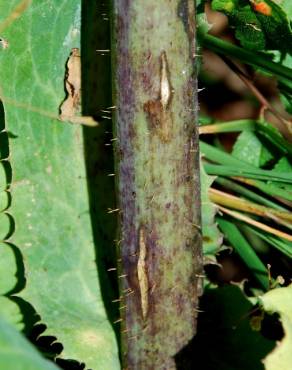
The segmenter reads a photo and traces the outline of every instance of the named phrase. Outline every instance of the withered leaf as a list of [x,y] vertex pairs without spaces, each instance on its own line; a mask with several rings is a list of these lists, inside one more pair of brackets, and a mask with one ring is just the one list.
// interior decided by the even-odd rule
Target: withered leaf
[[81,124],[89,126],[95,126],[98,124],[93,117],[89,116],[81,116],[81,63],[80,52],[78,48],[73,48],[68,59],[66,66],[65,82],[66,96],[60,107],[60,119],[63,121],[67,121],[73,123]]

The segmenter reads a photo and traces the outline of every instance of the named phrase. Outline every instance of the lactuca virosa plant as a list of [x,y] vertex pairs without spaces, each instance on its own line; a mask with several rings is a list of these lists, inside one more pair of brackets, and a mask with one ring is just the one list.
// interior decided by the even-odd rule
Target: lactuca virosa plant
[[[202,275],[199,249],[192,248],[200,237],[198,169],[198,148],[191,138],[195,138],[196,106],[195,76],[197,60],[195,9],[192,1],[174,1],[161,4],[119,1],[110,4],[91,1],[38,2],[25,0],[1,3],[1,100],[3,104],[1,134],[2,203],[1,294],[1,368],[14,370],[17,363],[25,369],[78,368],[80,362],[90,369],[121,368],[113,327],[121,335],[120,356],[126,367],[135,368],[187,366],[179,353],[194,335],[197,312],[198,281]],[[204,353],[203,367],[256,367],[273,347],[272,342],[259,340],[259,335],[251,332],[248,312],[256,309],[255,302],[270,311],[280,312],[289,339],[289,299],[291,288],[277,288],[264,295],[265,291],[284,283],[267,266],[265,256],[252,248],[256,236],[287,258],[291,258],[288,203],[291,199],[289,120],[280,116],[284,137],[263,118],[210,124],[200,127],[204,165],[202,172],[202,211],[205,263],[215,263],[224,236],[225,243],[231,244],[249,269],[252,279],[250,303],[237,287],[225,287],[212,290],[207,280],[206,295],[212,296],[218,319],[225,323],[224,343],[210,329],[207,342],[198,334],[193,350],[199,363],[199,352]],[[291,7],[288,1],[214,1],[212,7],[226,14],[239,44],[235,46],[206,33],[206,22],[199,30],[200,44],[224,56],[230,67],[250,84],[249,76],[243,75],[234,62],[235,58],[267,74],[275,75],[287,110],[291,109],[291,65],[289,44],[290,34]],[[204,135],[231,131],[241,132],[231,154]],[[265,369],[276,369],[290,362],[287,340],[265,360]],[[32,338],[37,320],[46,326],[44,336],[33,340],[44,356],[56,359],[57,365],[47,361],[16,332],[17,328]],[[49,335],[62,344],[62,349],[44,348],[41,341]],[[255,356],[235,359],[227,353],[242,353],[252,342]],[[78,71],[72,74],[71,62],[74,58],[82,69],[82,90]],[[199,20],[204,18],[203,1],[197,1]],[[112,57],[113,101],[111,97],[110,69]],[[96,128],[81,128],[80,123],[97,124]],[[111,164],[113,143],[115,148],[115,170]],[[109,39],[109,17],[112,22],[112,44]],[[215,217],[222,234],[214,223],[215,208],[222,212]],[[270,105],[265,106],[279,118],[278,112]],[[113,112],[115,125],[113,134],[110,118]],[[116,177],[117,203],[113,198]],[[221,351],[223,343],[227,344],[228,352]],[[249,148],[249,157],[244,154],[243,148]],[[242,310],[235,311],[237,300]],[[120,292],[114,288],[118,279]],[[69,113],[63,108],[70,103]],[[59,359],[69,359],[77,361],[64,362]],[[200,317],[208,315],[208,308]],[[211,337],[216,341],[210,346]]]
[[[116,239],[120,285],[120,313],[116,321],[122,320],[122,355],[125,366],[133,369],[162,366],[175,369],[175,355],[194,337],[197,312],[197,303],[202,273],[199,188],[198,145],[195,123],[197,114],[196,79],[195,7],[193,2],[173,1],[166,4],[148,3],[146,7],[150,17],[144,18],[145,4],[141,2],[129,3],[118,1],[113,3],[113,55],[114,101],[96,110],[101,101],[92,104],[80,89],[78,70],[79,61],[93,65],[87,56],[100,54],[101,46],[89,52],[85,44],[89,39],[89,25],[83,29],[80,42],[81,5],[79,1],[38,3],[27,1],[13,2],[1,9],[5,25],[3,32],[1,95],[5,113],[5,130],[10,134],[9,154],[4,159],[11,163],[12,177],[8,187],[13,199],[9,211],[13,216],[15,228],[10,239],[4,239],[15,246],[15,254],[23,263],[23,269],[18,271],[24,283],[12,292],[19,302],[28,302],[46,327],[45,335],[54,336],[63,347],[60,357],[86,363],[88,369],[111,369],[120,368],[113,330],[106,318],[98,281],[96,259],[106,263],[106,251],[95,250],[93,236],[113,255],[113,240]],[[118,206],[103,207],[104,203],[97,198],[90,179],[86,189],[86,176],[100,160],[101,153],[91,154],[107,141],[115,144],[116,172],[103,172],[97,181],[102,182],[113,174],[117,177]],[[95,222],[108,216],[114,225],[117,212],[120,224],[118,233],[111,233],[106,240],[105,226]],[[116,126],[112,138],[106,135],[110,124],[102,119],[110,109],[114,112]],[[99,121],[99,128],[83,129],[74,123],[88,123],[88,117],[94,117],[90,122]],[[82,70],[84,81],[83,89],[90,89],[96,79]],[[100,6],[97,20],[102,23],[106,17]],[[153,30],[162,30],[163,37],[153,37]],[[83,6],[82,16],[90,17],[88,7]],[[159,14],[166,11],[167,17],[160,19]],[[82,111],[78,111],[81,97],[83,102]],[[103,276],[103,265],[98,272]],[[104,188],[99,182],[98,190]]]

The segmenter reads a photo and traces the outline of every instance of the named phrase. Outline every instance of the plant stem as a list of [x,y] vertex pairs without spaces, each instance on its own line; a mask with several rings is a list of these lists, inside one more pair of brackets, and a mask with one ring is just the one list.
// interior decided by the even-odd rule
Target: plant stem
[[257,121],[252,119],[241,119],[243,120],[238,120],[230,121],[222,123],[217,123],[206,125],[200,126],[199,129],[199,133],[200,135],[205,134],[226,133],[233,132],[240,132],[244,130],[254,130],[256,125]]
[[228,179],[223,177],[216,177],[215,182],[219,184],[225,188],[229,189],[246,197],[261,204],[265,205],[265,206],[284,211],[286,211],[287,210],[283,207],[268,199],[245,187],[240,185],[234,181]]
[[292,241],[292,237],[291,235],[271,227],[255,220],[238,212],[234,211],[232,211],[224,207],[220,206],[218,206],[219,210],[220,210],[230,216],[237,219],[245,222],[248,224],[256,227],[271,234],[275,235],[286,240],[291,241]]
[[256,204],[227,193],[216,189],[209,189],[209,197],[212,202],[238,210],[250,213],[277,221],[280,219],[287,222],[292,223],[292,213],[288,212],[277,210]]
[[118,247],[121,259],[120,272],[120,295],[121,303],[123,367],[131,370],[162,369],[176,369],[175,356],[195,335],[198,297],[201,291],[202,261],[200,219],[199,152],[196,126],[197,118],[197,88],[194,67],[196,63],[195,8],[193,0],[114,0],[113,5],[113,79],[115,114],[115,142],[116,170],[120,231]]
[[245,84],[265,109],[269,110],[277,119],[282,129],[283,134],[285,135],[287,139],[291,139],[291,122],[283,117],[282,114],[275,109],[258,89],[254,84],[251,78],[244,72],[242,70],[237,64],[222,55],[222,58],[225,62],[231,69]]

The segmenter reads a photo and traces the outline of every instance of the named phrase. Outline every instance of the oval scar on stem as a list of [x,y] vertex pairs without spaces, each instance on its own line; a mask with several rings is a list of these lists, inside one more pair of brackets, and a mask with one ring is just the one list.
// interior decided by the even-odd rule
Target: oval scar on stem
[[148,311],[148,295],[149,287],[147,274],[146,257],[147,252],[146,248],[145,235],[145,230],[143,226],[141,226],[139,230],[139,255],[137,265],[137,270],[139,286],[140,291],[141,303],[141,307],[142,315],[143,319],[145,319]]
[[163,143],[169,142],[172,138],[172,133],[171,133],[173,124],[172,119],[173,121],[172,113],[170,107],[174,92],[171,83],[170,72],[168,64],[167,55],[165,51],[162,51],[159,57],[160,67],[159,75],[160,79],[159,90],[157,98],[152,100],[148,100],[144,105],[144,111],[147,115],[147,120],[151,131],[157,134]]
[[169,71],[166,53],[164,50],[161,55],[161,72],[160,93],[160,99],[163,110],[166,110],[170,102],[172,95],[172,87],[171,87]]

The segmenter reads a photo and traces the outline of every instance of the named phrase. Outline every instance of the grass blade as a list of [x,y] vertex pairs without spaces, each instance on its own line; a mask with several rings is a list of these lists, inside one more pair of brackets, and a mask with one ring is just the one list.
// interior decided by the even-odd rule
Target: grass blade
[[256,279],[260,284],[265,291],[269,288],[269,282],[268,273],[267,269],[261,261],[253,249],[247,241],[243,236],[237,227],[237,226],[223,218],[219,217],[218,219],[218,223],[222,231],[226,237],[248,267]]

